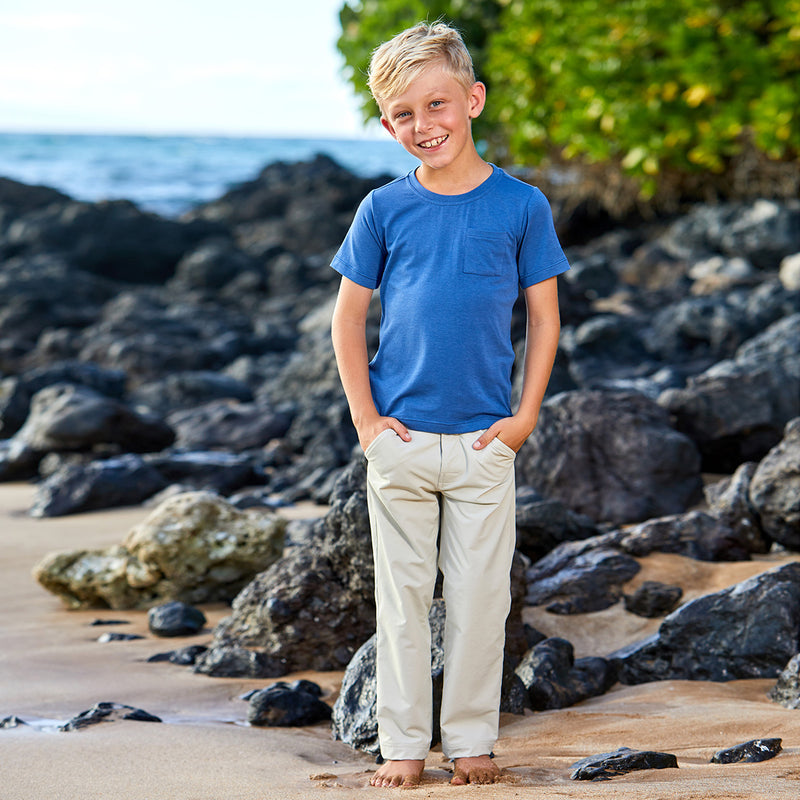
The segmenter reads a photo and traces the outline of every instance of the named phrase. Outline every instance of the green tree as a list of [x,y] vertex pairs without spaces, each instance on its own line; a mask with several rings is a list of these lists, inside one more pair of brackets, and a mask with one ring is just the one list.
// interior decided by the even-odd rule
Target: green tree
[[800,0],[457,0],[423,3],[419,0],[354,0],[343,7],[340,45],[368,117],[377,113],[365,87],[366,68],[373,47],[419,19],[445,18],[461,30],[475,60],[477,74],[490,87],[488,104],[475,133],[488,141],[492,158],[505,165],[537,166],[565,160],[586,166],[602,166],[606,175],[629,176],[642,198],[685,194],[704,181],[724,194],[732,185],[731,174],[744,152],[757,154],[760,166],[779,164],[795,176],[795,193],[800,180]]

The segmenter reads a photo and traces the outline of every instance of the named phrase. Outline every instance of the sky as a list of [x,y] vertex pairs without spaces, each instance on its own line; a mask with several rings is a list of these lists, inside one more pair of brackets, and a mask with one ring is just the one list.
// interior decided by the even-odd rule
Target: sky
[[356,99],[343,74],[343,60],[334,46],[339,33],[338,11],[344,0],[136,0],[124,3],[109,0],[0,0],[0,131],[53,132],[108,132],[340,137],[378,136],[378,127],[364,128]]

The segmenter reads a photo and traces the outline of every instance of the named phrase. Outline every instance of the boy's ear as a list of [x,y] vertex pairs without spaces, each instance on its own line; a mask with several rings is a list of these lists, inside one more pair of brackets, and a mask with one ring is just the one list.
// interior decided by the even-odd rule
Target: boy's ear
[[393,138],[397,139],[396,133],[393,127],[389,121],[385,117],[381,116],[380,121],[382,125],[389,133]]
[[485,105],[486,99],[486,87],[482,82],[478,81],[471,86],[468,96],[469,104],[469,115],[471,119],[478,117],[481,113]]

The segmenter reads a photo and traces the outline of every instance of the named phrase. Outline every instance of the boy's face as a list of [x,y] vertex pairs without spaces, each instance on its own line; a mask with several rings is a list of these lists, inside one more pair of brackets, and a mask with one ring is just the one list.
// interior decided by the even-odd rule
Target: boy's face
[[485,101],[485,86],[478,81],[468,90],[447,72],[443,65],[433,63],[401,94],[383,101],[381,122],[386,129],[409,153],[422,161],[424,166],[433,169],[458,167],[462,160],[472,158],[475,153],[471,132],[471,121],[482,112]]

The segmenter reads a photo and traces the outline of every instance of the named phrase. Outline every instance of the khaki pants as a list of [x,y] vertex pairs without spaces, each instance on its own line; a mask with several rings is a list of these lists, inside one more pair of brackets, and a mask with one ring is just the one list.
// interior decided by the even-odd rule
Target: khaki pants
[[480,451],[471,447],[481,432],[449,435],[412,431],[410,443],[387,429],[366,448],[369,509],[374,553],[377,615],[377,713],[381,753],[385,759],[425,759],[430,748],[432,719],[429,612],[437,574],[437,537],[439,541],[438,564],[444,576],[443,594],[446,606],[444,684],[441,712],[442,745],[445,756],[453,758],[491,753],[498,734],[505,624],[510,607],[510,571],[515,545],[514,451],[496,439]]

